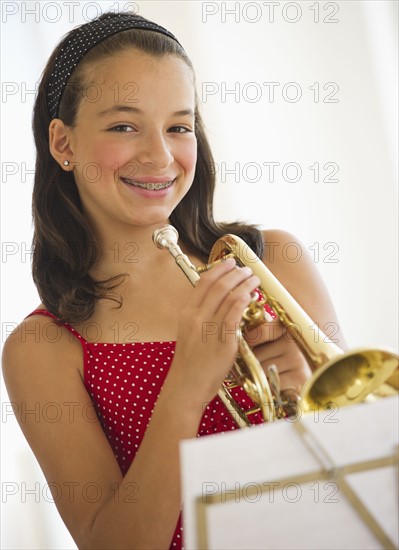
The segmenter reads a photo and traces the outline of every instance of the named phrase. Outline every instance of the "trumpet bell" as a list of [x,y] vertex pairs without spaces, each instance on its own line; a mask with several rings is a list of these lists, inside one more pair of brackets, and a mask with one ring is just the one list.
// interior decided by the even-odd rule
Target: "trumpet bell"
[[336,408],[358,403],[377,390],[398,370],[398,357],[388,350],[376,349],[359,349],[350,351],[332,359],[314,372],[312,378],[305,383],[301,392],[301,408],[303,412],[309,412],[318,408],[326,409]]

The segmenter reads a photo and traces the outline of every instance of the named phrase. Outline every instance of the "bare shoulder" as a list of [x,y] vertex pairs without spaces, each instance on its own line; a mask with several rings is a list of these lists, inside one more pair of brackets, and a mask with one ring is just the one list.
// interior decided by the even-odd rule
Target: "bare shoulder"
[[[83,385],[82,374],[83,353],[80,342],[68,332],[66,328],[61,326],[50,317],[42,315],[32,315],[21,322],[8,337],[4,345],[2,355],[2,371],[7,390],[11,401],[15,406],[16,417],[28,442],[32,445],[30,421],[21,414],[23,410],[37,410],[37,419],[42,418],[42,413],[49,403],[53,403],[54,412],[62,407],[62,389],[77,387]],[[32,409],[28,408],[32,403]]]
[[[287,288],[295,290],[296,285],[310,287],[309,283],[317,282],[322,283],[321,279],[314,263],[306,248],[296,236],[286,231],[275,229],[262,231],[265,245],[263,260],[266,265],[272,272]],[[301,284],[306,281],[306,285]],[[308,280],[310,275],[311,281]]]
[[346,347],[345,341],[340,329],[334,306],[323,280],[310,254],[306,248],[296,236],[283,230],[274,229],[262,231],[265,247],[263,261],[268,268],[308,314],[320,327],[328,335],[334,338],[341,347]]
[[6,379],[10,379],[15,371],[29,370],[26,374],[33,373],[32,369],[35,369],[34,375],[38,375],[40,370],[44,372],[51,364],[51,369],[82,373],[83,354],[81,345],[78,339],[71,334],[67,329],[48,316],[37,314],[26,318],[18,325],[8,337],[3,347],[2,362],[3,372]]

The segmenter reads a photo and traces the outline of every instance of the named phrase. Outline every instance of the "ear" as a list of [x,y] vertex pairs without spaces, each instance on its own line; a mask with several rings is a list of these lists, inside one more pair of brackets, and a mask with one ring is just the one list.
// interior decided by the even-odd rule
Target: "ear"
[[[53,119],[49,126],[49,147],[52,156],[65,171],[71,171],[73,168],[73,151],[71,147],[71,141],[70,130],[61,119]],[[68,161],[67,165],[63,164]]]

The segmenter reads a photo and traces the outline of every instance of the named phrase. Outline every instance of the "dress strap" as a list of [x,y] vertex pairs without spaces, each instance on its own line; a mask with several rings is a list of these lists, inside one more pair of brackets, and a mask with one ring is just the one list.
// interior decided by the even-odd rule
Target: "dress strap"
[[31,316],[36,315],[44,315],[51,318],[55,320],[58,325],[64,327],[80,341],[82,345],[85,358],[87,353],[87,348],[88,342],[84,339],[82,335],[77,332],[69,323],[61,321],[56,315],[52,313],[45,309],[38,308],[25,317],[25,319]]

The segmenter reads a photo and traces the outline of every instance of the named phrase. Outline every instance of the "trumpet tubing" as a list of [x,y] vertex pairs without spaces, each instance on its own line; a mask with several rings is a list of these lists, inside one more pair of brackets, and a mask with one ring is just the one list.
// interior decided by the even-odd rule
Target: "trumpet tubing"
[[[280,321],[295,340],[314,372],[312,377],[305,383],[298,397],[300,407],[305,413],[318,407],[344,406],[360,402],[385,384],[390,388],[395,385],[394,379],[398,374],[398,356],[390,351],[382,349],[361,349],[345,352],[329,339],[319,328],[278,280],[242,239],[234,235],[226,235],[217,240],[211,251],[208,264],[199,268],[194,266],[178,245],[178,233],[173,226],[167,225],[155,230],[153,234],[153,243],[160,248],[168,250],[193,286],[197,284],[200,274],[227,256],[233,256],[239,266],[249,266],[261,282],[259,289],[265,299],[260,302],[252,302],[245,310],[240,328],[237,332],[238,340],[238,354],[231,371],[218,393],[240,427],[252,425],[249,416],[255,412],[261,411],[264,421],[269,422],[290,414],[295,399],[283,402],[280,392],[277,368],[270,372],[270,384],[261,365],[244,339],[243,334],[247,328],[260,325],[266,321],[263,305],[267,303],[277,314]],[[249,411],[243,411],[233,398],[229,389],[238,385],[242,386],[256,406]]]

